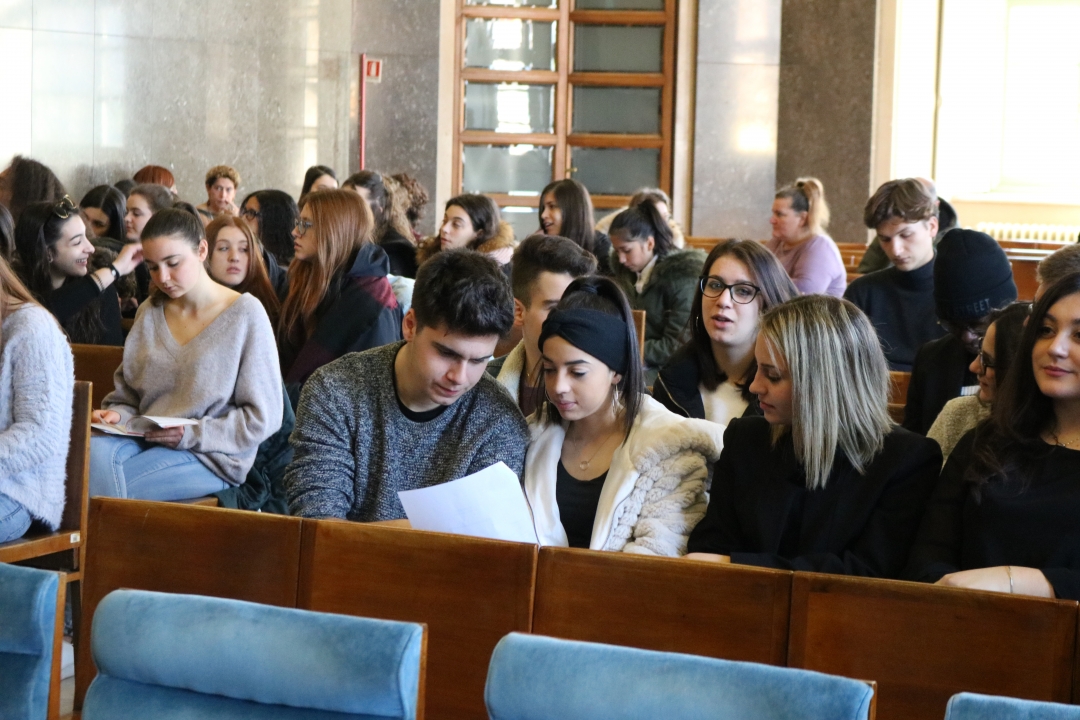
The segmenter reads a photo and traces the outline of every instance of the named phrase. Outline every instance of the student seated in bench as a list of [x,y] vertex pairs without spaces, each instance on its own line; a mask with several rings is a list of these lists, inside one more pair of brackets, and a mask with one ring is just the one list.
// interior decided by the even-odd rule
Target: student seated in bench
[[848,301],[820,295],[797,298],[769,311],[763,316],[756,346],[757,373],[751,387],[765,416],[734,419],[724,434],[724,451],[715,467],[707,515],[690,536],[689,550],[696,558],[785,569],[890,578],[900,576],[925,505],[941,467],[941,455],[937,443],[893,425],[887,411],[889,372],[876,335],[865,315]]
[[539,206],[539,220],[540,232],[550,235],[569,238],[596,257],[600,274],[609,276],[613,273],[610,260],[611,245],[608,235],[596,229],[594,211],[589,192],[582,183],[571,178],[551,182],[542,191]]
[[143,251],[155,288],[150,300],[141,305],[125,345],[123,363],[115,375],[115,390],[102,400],[102,409],[93,412],[95,422],[122,424],[141,414],[196,420],[196,425],[148,431],[142,439],[98,434],[91,439],[90,495],[170,501],[202,496],[243,483],[254,462],[259,445],[281,427],[283,393],[272,328],[262,304],[250,294],[241,295],[211,279],[204,266],[208,251],[200,220],[186,210],[166,209],[155,214],[143,229]]
[[861,276],[849,285],[843,296],[865,312],[881,339],[890,370],[910,372],[917,352],[922,345],[945,334],[935,314],[934,275],[934,239],[937,233],[936,198],[915,178],[887,181],[871,196],[864,209],[864,224],[875,233],[892,266]]
[[538,342],[543,323],[561,298],[566,288],[574,279],[595,273],[597,266],[596,260],[591,254],[569,239],[555,236],[533,235],[523,241],[515,250],[512,263],[511,282],[514,295],[514,323],[522,330],[522,340],[505,356],[489,362],[487,370],[517,401],[522,412],[527,418],[536,410],[541,398],[540,389],[541,355]]
[[910,578],[950,586],[1074,600],[1080,599],[1080,526],[1076,521],[1080,508],[1080,335],[1080,274],[1072,274],[1049,287],[1033,309],[1025,327],[1009,378],[998,390],[990,418],[962,438],[946,464],[925,515],[908,565]]
[[952,399],[947,403],[927,433],[927,437],[937,441],[946,460],[961,438],[989,415],[998,388],[1002,386],[1013,366],[1021,335],[1031,307],[1029,303],[1015,303],[1005,308],[992,312],[987,320],[988,324],[982,336],[980,352],[969,368],[978,377],[979,389],[977,394]]
[[644,393],[636,333],[628,301],[612,280],[593,276],[574,281],[544,323],[539,342],[543,355],[544,399],[539,412],[530,419],[533,441],[527,454],[523,479],[540,544],[670,556],[684,555],[689,531],[704,514],[710,464],[720,456],[723,427],[706,421],[679,417]]
[[977,231],[957,228],[948,232],[938,245],[934,268],[934,296],[937,317],[947,333],[938,339],[925,343],[916,354],[907,395],[903,427],[925,435],[949,399],[978,393],[978,380],[969,368],[979,351],[979,329],[984,326],[990,312],[1014,302],[1017,297],[1017,289],[1012,276],[1012,268],[1003,250],[992,237]]
[[691,339],[660,372],[653,388],[653,396],[668,409],[682,416],[706,419],[726,426],[735,417],[761,414],[756,398],[748,389],[756,373],[754,352],[761,313],[797,296],[799,292],[773,254],[755,240],[727,240],[714,247],[705,262],[703,276],[699,280],[690,316]]
[[[0,392],[0,544],[22,537],[36,518],[54,531],[59,525],[64,511],[66,467],[72,418],[73,372],[72,353],[63,332],[53,316],[38,304],[4,259],[0,258]],[[34,207],[30,204],[22,217]]]
[[775,196],[770,219],[772,238],[765,244],[777,257],[802,294],[827,294],[838,297],[842,296],[846,287],[846,271],[836,243],[826,234],[830,213],[824,197],[824,189],[819,179],[806,177],[780,189]]
[[96,248],[87,238],[86,228],[77,208],[69,197],[64,196],[59,202],[33,203],[26,206],[15,229],[15,243],[19,260],[17,267],[23,281],[40,303],[56,316],[72,343],[123,345],[123,333],[116,281],[134,270],[142,261],[141,247],[137,243],[123,246],[111,264],[95,270],[90,264]]
[[675,250],[673,243],[671,229],[653,202],[647,200],[619,214],[612,223],[610,239],[614,250],[614,278],[634,309],[646,311],[644,359],[646,368],[645,383],[651,387],[659,370],[690,337],[688,321],[706,256],[700,249]]
[[289,269],[289,290],[281,310],[278,333],[281,366],[291,402],[296,406],[301,387],[316,369],[350,352],[362,351],[400,340],[402,314],[388,278],[389,260],[383,249],[372,241],[373,217],[367,205],[356,193],[346,190],[325,190],[306,197],[294,230],[294,257]]
[[224,214],[211,221],[206,228],[209,256],[206,263],[208,272],[213,279],[241,294],[249,293],[261,302],[272,324],[276,324],[280,311],[280,301],[269,276],[263,248],[249,226],[243,219]]
[[397,492],[436,485],[474,473],[500,461],[520,476],[528,440],[528,428],[513,398],[485,370],[497,343],[513,326],[514,308],[510,284],[494,260],[470,249],[440,251],[418,269],[413,305],[403,321],[405,341],[363,352],[350,354],[314,372],[301,393],[293,436],[294,459],[286,471],[285,482],[291,514],[303,517],[377,521],[405,518]]

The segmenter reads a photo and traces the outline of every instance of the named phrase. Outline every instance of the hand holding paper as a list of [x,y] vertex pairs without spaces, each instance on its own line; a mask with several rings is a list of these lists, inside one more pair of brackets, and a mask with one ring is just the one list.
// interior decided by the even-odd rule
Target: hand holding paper
[[536,544],[538,543],[529,507],[517,476],[505,463],[499,462],[471,475],[433,487],[399,492],[399,497],[412,527],[417,529]]

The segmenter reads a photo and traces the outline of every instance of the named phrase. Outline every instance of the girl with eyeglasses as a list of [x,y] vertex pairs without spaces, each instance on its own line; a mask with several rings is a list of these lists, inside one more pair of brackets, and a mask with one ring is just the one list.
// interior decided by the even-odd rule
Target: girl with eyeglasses
[[289,292],[283,304],[278,329],[278,338],[281,367],[293,406],[298,403],[300,387],[315,370],[347,353],[361,351],[401,340],[402,313],[388,279],[389,260],[381,247],[372,242],[373,216],[367,204],[357,193],[347,190],[324,190],[307,196],[293,232],[295,254],[289,269]]
[[968,367],[978,377],[979,389],[976,394],[955,398],[946,403],[926,435],[938,442],[946,461],[962,436],[989,415],[998,388],[1002,386],[1012,367],[1024,325],[1031,308],[1030,303],[1020,302],[992,312],[988,317],[986,329],[982,333],[980,352]]
[[122,426],[139,415],[189,419],[195,424],[177,427],[148,429],[142,437],[96,434],[90,440],[90,494],[100,496],[170,501],[199,497],[242,485],[254,463],[260,444],[279,429],[283,414],[283,393],[271,324],[260,302],[250,294],[241,294],[212,280],[204,267],[208,248],[200,220],[188,211],[168,208],[155,214],[143,229],[143,249],[155,291],[140,307],[124,347],[123,365],[114,376],[115,386],[93,413],[94,422]]
[[74,370],[71,350],[54,317],[38,304],[4,259],[0,258],[0,455],[3,469],[0,473],[0,544],[24,536],[34,519],[40,521],[54,531],[59,527],[65,505],[64,490],[72,413]]
[[94,270],[91,261],[96,249],[86,236],[86,228],[77,208],[69,197],[65,196],[58,202],[33,203],[25,207],[15,229],[15,242],[19,260],[18,271],[25,284],[39,302],[54,314],[73,343],[123,345],[124,341],[116,281],[130,273],[142,263],[142,248],[138,243],[124,245],[111,264]]
[[242,202],[240,216],[246,223],[262,246],[262,251],[269,278],[279,298],[283,301],[288,292],[288,283],[285,269],[291,262],[294,254],[292,234],[300,211],[295,200],[282,190],[266,189],[249,194]]
[[764,417],[736,418],[725,428],[723,453],[715,466],[707,514],[690,535],[689,550],[698,559],[794,570],[889,578],[897,578],[903,570],[915,532],[941,467],[941,454],[936,442],[896,426],[887,413],[888,367],[876,333],[865,314],[849,301],[825,295],[808,295],[781,304],[763,314],[755,348],[757,371],[749,390],[756,394]]
[[1080,319],[1080,274],[1071,274],[1050,286],[1035,304],[1025,325],[1007,377],[996,388],[991,416],[962,437],[947,461],[924,517],[909,563],[908,578],[948,586],[1049,598],[1080,599],[1080,527],[1076,520],[1080,507]]
[[674,247],[670,225],[651,200],[646,200],[618,214],[611,224],[610,237],[615,261],[614,279],[627,296],[633,309],[646,311],[644,354],[647,385],[652,386],[659,370],[689,338],[688,322],[699,278],[706,258],[705,253],[698,249],[678,250]]
[[798,291],[776,259],[761,243],[750,240],[727,240],[714,247],[704,262],[705,273],[699,280],[690,315],[691,338],[661,370],[654,385],[653,396],[670,410],[682,416],[705,419],[725,425],[733,418],[762,414],[755,397],[749,388],[757,369],[754,353],[761,313],[799,295]]
[[522,480],[534,516],[534,525],[541,544],[667,556],[684,555],[689,531],[704,514],[710,464],[718,458],[722,444],[722,428],[712,423],[676,416],[644,393],[636,332],[630,307],[616,284],[607,278],[588,276],[572,282],[543,324],[538,343],[542,353],[544,399],[530,420],[533,438],[527,453]]

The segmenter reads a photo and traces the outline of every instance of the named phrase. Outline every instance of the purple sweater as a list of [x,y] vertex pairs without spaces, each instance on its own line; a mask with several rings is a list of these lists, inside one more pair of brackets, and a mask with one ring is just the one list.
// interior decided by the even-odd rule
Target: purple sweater
[[805,241],[794,245],[789,245],[780,240],[770,239],[766,246],[772,251],[802,294],[826,294],[841,298],[845,291],[847,274],[837,246],[831,238],[825,235],[816,235]]

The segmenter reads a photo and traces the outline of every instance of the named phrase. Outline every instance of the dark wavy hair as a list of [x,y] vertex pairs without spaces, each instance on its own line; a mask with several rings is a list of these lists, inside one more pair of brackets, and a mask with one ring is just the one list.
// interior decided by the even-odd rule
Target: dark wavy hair
[[[626,336],[629,359],[626,370],[616,387],[623,405],[625,436],[629,435],[641,406],[645,389],[642,363],[632,311],[626,296],[614,281],[608,278],[594,275],[580,278],[571,282],[554,311],[581,308],[595,310],[621,319],[626,327]],[[537,382],[542,394],[540,407],[541,415],[548,424],[560,423],[562,419],[555,404],[548,398],[542,373]]]
[[472,250],[456,249],[438,253],[420,266],[415,282],[412,307],[419,328],[444,326],[447,331],[473,337],[496,335],[502,338],[508,334],[514,322],[514,305],[510,282],[494,260]]
[[101,210],[109,220],[109,229],[103,236],[125,243],[124,218],[126,211],[126,198],[122,192],[110,185],[100,185],[93,188],[84,195],[79,204],[80,208],[93,208]]
[[[978,489],[988,482],[1013,477],[1019,480],[1022,488],[1030,481],[1034,463],[1048,455],[1051,449],[1042,439],[1042,434],[1055,426],[1056,418],[1052,399],[1042,392],[1036,381],[1032,354],[1047,315],[1054,304],[1066,297],[1080,293],[1080,272],[1064,277],[1049,287],[1032,309],[1015,351],[1007,361],[1009,367],[1003,380],[998,383],[991,415],[976,427],[971,461],[963,478]],[[1003,355],[996,352],[995,362]]]
[[498,207],[492,199],[484,195],[475,193],[466,193],[454,197],[447,201],[446,205],[447,209],[453,206],[459,207],[468,215],[476,236],[468,245],[474,249],[496,236],[499,231],[501,220],[501,215]]
[[249,194],[239,206],[242,210],[250,198],[254,197],[259,204],[259,240],[283,268],[288,266],[292,260],[294,252],[292,232],[300,212],[296,202],[287,192],[274,189],[264,189]]
[[645,200],[618,214],[613,220],[609,229],[609,235],[624,234],[627,241],[644,242],[651,236],[654,241],[654,253],[657,258],[662,258],[675,248],[671,227],[665,218],[661,215],[654,202]]
[[[703,265],[702,278],[706,277],[716,261],[723,257],[729,256],[743,264],[747,269],[751,282],[760,289],[761,313],[799,296],[798,290],[776,258],[762,243],[752,240],[729,239],[718,243],[708,255]],[[696,289],[689,321],[693,333],[686,347],[694,359],[701,383],[711,392],[728,379],[716,365],[712,351],[712,340],[707,331],[703,315],[703,295],[700,282]],[[744,400],[752,402],[756,397],[748,390],[757,369],[756,359],[751,364],[746,377],[734,379]]]
[[573,179],[565,179],[550,183],[541,192],[538,213],[542,215],[544,207],[544,199],[550,192],[562,215],[562,222],[559,235],[573,241],[596,256],[595,225],[592,202],[588,191],[582,183]]
[[[50,271],[54,249],[62,234],[64,226],[79,216],[74,214],[64,218],[56,213],[57,202],[38,202],[25,206],[15,227],[14,237],[17,256],[16,271],[20,278],[38,302],[47,308],[54,292]],[[101,340],[105,329],[101,317],[100,296],[90,302],[66,324],[76,341],[94,343]],[[71,282],[76,278],[67,278],[64,283]]]
[[314,182],[323,176],[329,176],[336,181],[337,177],[333,169],[328,166],[322,165],[313,165],[306,170],[300,197],[303,197],[309,193]]
[[0,256],[10,264],[13,262],[16,254],[14,234],[14,222],[10,212],[6,207],[0,204]]

